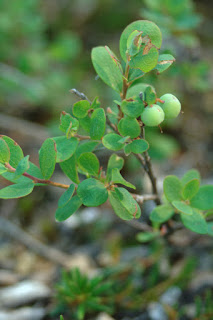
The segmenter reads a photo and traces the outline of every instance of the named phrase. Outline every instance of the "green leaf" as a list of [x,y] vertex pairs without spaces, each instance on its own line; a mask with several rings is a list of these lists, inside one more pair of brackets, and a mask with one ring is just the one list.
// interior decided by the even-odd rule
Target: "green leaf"
[[67,190],[63,193],[58,202],[58,207],[61,208],[65,206],[71,199],[73,195],[75,188],[74,184],[71,184]]
[[149,106],[150,105],[155,104],[156,100],[156,96],[155,92],[151,86],[148,86],[145,91],[145,100]]
[[85,118],[87,116],[88,112],[88,111],[91,107],[89,102],[86,100],[81,100],[77,102],[73,105],[73,115],[78,118]]
[[74,137],[68,139],[64,136],[60,136],[58,137],[54,137],[53,140],[55,141],[56,145],[57,155],[56,160],[57,164],[58,162],[62,162],[68,159],[75,153],[78,143],[78,139]]
[[10,152],[10,158],[9,163],[12,167],[16,168],[21,159],[24,157],[23,152],[19,145],[12,139],[6,136],[1,136],[1,137],[7,144],[9,148]]
[[141,128],[137,120],[132,118],[126,117],[120,120],[118,124],[118,129],[119,133],[123,136],[130,136],[130,138],[135,138],[139,136],[141,131]]
[[136,187],[124,179],[120,173],[119,169],[115,168],[113,169],[112,170],[112,176],[111,181],[114,183],[118,183],[126,186],[127,187],[134,189],[136,189]]
[[209,231],[208,230],[207,224],[201,212],[198,211],[200,210],[193,209],[193,213],[192,215],[180,214],[181,216],[182,223],[183,223],[185,227],[197,233],[201,234],[205,234]]
[[213,209],[213,185],[204,185],[203,187],[202,185],[196,195],[192,198],[190,202],[192,206],[198,209],[203,210],[208,210]]
[[7,167],[6,169],[4,165],[0,163],[0,175],[6,172],[7,172]]
[[200,181],[198,179],[195,179],[191,180],[187,183],[185,184],[183,188],[182,193],[184,200],[193,198],[197,193],[199,189]]
[[182,186],[181,182],[177,177],[173,175],[169,175],[164,179],[163,186],[164,192],[166,197],[169,202],[171,202],[175,200],[181,200],[182,198],[181,194],[182,190]]
[[107,189],[103,183],[95,179],[91,178],[89,178],[80,183],[77,189],[77,194],[81,200],[84,205],[90,207],[95,207],[100,205],[107,201],[108,195]]
[[160,236],[160,232],[141,232],[137,234],[136,237],[137,240],[142,243],[148,242],[153,240],[159,236]]
[[91,109],[96,109],[100,107],[100,104],[99,97],[95,97],[93,101],[92,100]]
[[90,131],[91,122],[91,118],[88,114],[85,118],[79,118],[79,122],[81,127],[87,132],[89,133]]
[[138,54],[133,57],[132,58],[129,63],[130,67],[135,69],[139,69],[145,73],[146,73],[154,69],[157,64],[158,60],[158,54],[159,56],[158,50],[154,47],[152,47],[147,54],[143,54],[143,53],[142,49]]
[[154,208],[150,215],[150,220],[154,222],[161,223],[162,223],[169,220],[173,215],[174,214],[174,210],[170,205],[164,204],[166,205],[160,205]]
[[72,156],[67,160],[60,163],[60,166],[62,170],[69,179],[73,182],[77,184],[79,184],[80,181],[79,180],[77,169],[77,165],[76,156],[75,154]]
[[98,146],[99,142],[93,141],[81,141],[78,146],[75,153],[76,155],[77,160],[81,154],[87,152],[91,152]]
[[108,182],[112,180],[111,179],[112,170],[116,168],[120,171],[123,167],[124,163],[124,159],[121,157],[120,157],[116,154],[112,154],[109,159],[108,161],[107,172],[107,180]]
[[105,135],[102,140],[103,145],[108,149],[115,151],[121,150],[124,146],[124,145],[125,144],[120,142],[121,138],[121,136],[117,134],[113,133],[108,133],[110,134]]
[[55,219],[60,222],[65,220],[67,219],[74,213],[79,209],[82,204],[82,202],[78,196],[76,195],[77,196],[73,196],[63,207],[59,207],[56,211],[55,215]]
[[60,320],[64,320],[63,316],[61,314],[60,316]]
[[159,74],[169,68],[175,60],[175,58],[170,54],[161,54],[163,55],[159,55],[157,67],[156,65],[155,70],[157,70],[157,74]]
[[121,109],[124,114],[132,118],[136,118],[140,116],[144,109],[144,105],[140,98],[138,97],[137,99],[133,100],[134,99],[123,100],[121,105]]
[[95,176],[98,176],[99,171],[100,167],[99,161],[96,155],[91,152],[84,152],[86,153],[82,153],[78,159],[78,165],[81,170],[87,174]]
[[18,165],[14,174],[15,178],[17,178],[21,176],[24,172],[28,172],[27,171],[30,167],[29,159],[29,155],[21,159]]
[[172,205],[180,212],[188,215],[192,215],[193,213],[193,211],[191,207],[184,202],[178,200],[174,200],[173,202],[172,200]]
[[75,131],[75,133],[78,129],[79,125],[79,121],[71,116],[71,115],[63,111],[61,114],[60,119],[60,124],[59,129],[63,132],[67,133],[69,130],[70,132]]
[[131,153],[132,152],[136,154],[142,153],[146,151],[149,147],[149,145],[147,141],[143,139],[136,139],[138,140],[134,140],[130,143],[125,146],[124,149],[125,154],[127,154],[127,155]]
[[150,39],[153,45],[159,48],[161,47],[162,39],[162,35],[160,30],[156,24],[152,22],[145,20],[138,20],[128,25],[124,30],[121,36],[120,41],[120,53],[124,61],[128,60],[127,59],[126,55],[127,45],[127,41],[131,33],[136,30],[139,31],[143,31],[142,36],[148,36]]
[[[129,88],[128,88],[127,92],[126,99],[130,99],[133,98],[135,99],[140,97],[138,96],[142,93],[143,95],[146,89],[149,85],[147,84],[141,83],[137,83],[139,84],[134,85]],[[134,71],[138,71],[140,70],[136,70]]]
[[121,71],[122,69],[120,64],[112,51],[107,47],[98,46],[100,47],[93,48],[92,51],[91,56],[93,65],[95,69],[95,70],[101,79],[109,86],[119,93],[122,91],[123,81],[123,77]]
[[9,148],[7,144],[3,138],[0,138],[0,163],[8,163],[10,159],[10,152]]
[[128,191],[126,189],[122,188],[115,188],[115,190],[109,192],[109,199],[113,209],[115,212],[121,219],[126,220],[130,220],[134,218],[139,218],[141,214],[141,211],[139,206]]
[[105,112],[103,108],[97,108],[99,109],[95,109],[95,110],[92,114],[91,119],[90,132],[90,136],[92,140],[100,140],[103,136],[105,131],[106,119]]
[[0,190],[0,199],[8,199],[24,197],[32,192],[34,187],[34,183],[31,181],[30,181],[26,183],[19,183],[8,186]]
[[185,175],[182,177],[181,181],[183,185],[187,184],[190,181],[194,179],[196,179],[200,180],[200,174],[196,169],[192,169],[188,171],[187,171]]
[[54,140],[50,138],[46,140],[45,140],[41,147],[40,151],[39,152],[39,162],[42,174],[44,179],[49,179],[52,175],[55,169],[56,159],[57,154],[56,151],[56,144]]

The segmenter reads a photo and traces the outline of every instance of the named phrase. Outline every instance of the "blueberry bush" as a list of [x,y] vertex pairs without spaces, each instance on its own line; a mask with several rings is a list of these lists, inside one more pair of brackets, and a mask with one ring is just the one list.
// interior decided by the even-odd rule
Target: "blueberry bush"
[[[84,94],[75,89],[70,90],[81,99],[74,104],[70,113],[63,111],[61,115],[59,128],[62,134],[58,136],[46,139],[39,150],[39,168],[29,160],[29,155],[24,156],[22,149],[14,140],[7,136],[1,134],[0,143],[0,175],[13,183],[0,190],[0,199],[20,198],[28,195],[37,187],[48,185],[65,189],[64,194],[60,197],[55,215],[56,220],[61,221],[65,220],[73,214],[83,205],[87,207],[96,207],[102,205],[108,200],[117,216],[124,220],[138,219],[141,215],[141,204],[145,201],[154,201],[156,206],[150,214],[150,222],[149,231],[138,234],[138,241],[146,241],[169,233],[180,224],[197,233],[213,235],[211,217],[213,206],[213,185],[202,185],[199,173],[196,169],[189,170],[181,179],[173,175],[166,176],[163,183],[164,196],[159,193],[149,154],[149,141],[146,137],[146,130],[150,127],[159,127],[159,135],[161,130],[161,124],[167,119],[172,119],[177,117],[181,111],[180,101],[172,94],[166,92],[159,98],[154,87],[145,82],[141,83],[136,82],[150,73],[155,73],[159,75],[172,65],[175,59],[171,54],[159,54],[163,38],[161,32],[155,23],[145,20],[138,20],[128,25],[121,34],[120,41],[120,57],[116,56],[108,46],[98,46],[93,49],[91,55],[93,65],[96,72],[106,85],[112,88],[118,96],[107,109],[101,106],[98,96],[91,100]],[[125,180],[121,173],[125,161],[130,155],[134,155],[139,161],[151,183],[152,189],[152,194],[137,194],[136,187],[130,182]],[[63,172],[71,181],[68,185],[51,180],[57,162]],[[110,154],[106,168],[100,163],[96,153],[107,149]]]

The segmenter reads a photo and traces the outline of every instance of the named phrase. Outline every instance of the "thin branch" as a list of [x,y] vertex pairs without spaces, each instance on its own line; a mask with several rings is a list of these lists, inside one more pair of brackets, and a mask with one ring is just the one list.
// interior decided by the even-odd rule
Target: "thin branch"
[[157,195],[155,194],[148,195],[144,195],[132,194],[133,197],[139,204],[143,204],[144,201],[155,200],[157,199]]
[[75,137],[79,138],[81,140],[89,140],[90,138],[90,136],[85,136],[77,134],[75,134]]
[[152,229],[152,227],[145,223],[140,222],[136,220],[125,220],[125,223],[138,230],[142,231],[146,231],[150,232],[154,231]]
[[77,89],[73,88],[74,89],[69,90],[70,92],[75,94],[76,95],[82,100],[86,100],[91,104],[92,103],[90,99],[83,93],[79,92]]
[[[34,183],[39,183],[49,185],[56,187],[59,187],[64,189],[68,189],[70,185],[63,184],[51,181],[51,180],[40,179],[31,175],[26,172],[24,172],[23,175],[24,176],[32,180],[33,180]],[[16,169],[12,167],[9,163],[6,163],[5,166],[10,172],[15,172],[16,170]]]
[[21,243],[28,248],[33,251],[37,254],[55,263],[64,267],[68,268],[70,264],[71,258],[70,256],[56,249],[43,244],[38,240],[34,238],[29,234],[27,233],[22,229],[5,218],[1,217],[0,218],[0,231],[8,236]]

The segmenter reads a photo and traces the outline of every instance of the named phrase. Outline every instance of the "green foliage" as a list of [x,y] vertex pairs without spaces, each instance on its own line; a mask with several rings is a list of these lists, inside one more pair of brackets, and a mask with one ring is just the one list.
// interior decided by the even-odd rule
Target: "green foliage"
[[[77,269],[73,269],[68,272],[63,272],[61,281],[58,284],[56,288],[57,292],[57,299],[58,303],[63,309],[73,307],[73,310],[75,310],[74,315],[77,320],[83,320],[87,314],[96,311],[103,311],[111,313],[113,305],[112,304],[112,299],[109,298],[112,294],[112,282],[103,280],[103,276],[96,276],[92,278],[88,277],[82,273]],[[107,305],[105,302],[107,298]]]
[[91,207],[95,207],[100,205],[107,201],[108,195],[107,189],[103,183],[93,178],[89,178],[81,182],[78,186],[77,190],[77,194],[82,201],[82,203],[86,206]]
[[94,68],[99,76],[104,82],[115,90],[119,93],[122,91],[122,81],[123,83],[122,75],[122,71],[121,73],[122,68],[120,63],[112,51],[107,47],[100,47],[93,48],[91,56]]
[[19,183],[11,185],[0,190],[0,199],[8,199],[24,197],[32,192],[34,187],[34,183],[31,181],[30,181],[26,183]]
[[56,159],[57,155],[56,144],[54,140],[50,138],[51,139],[48,139],[43,143],[41,148],[39,152],[39,161],[42,174],[44,178],[45,179],[49,179],[52,175],[55,169]]
[[103,136],[105,131],[106,119],[105,113],[104,109],[100,108],[97,109],[93,111],[95,112],[92,113],[90,127],[90,136],[92,140],[100,140]]
[[[120,50],[121,58],[125,61],[120,61],[108,47],[97,47],[92,50],[92,63],[99,77],[120,96],[107,109],[107,116],[97,97],[91,101],[83,94],[74,90],[81,100],[73,104],[71,112],[61,112],[59,128],[63,135],[46,139],[39,150],[39,159],[40,169],[29,161],[29,156],[24,156],[21,148],[15,141],[6,136],[0,136],[0,174],[14,184],[8,186],[0,190],[0,198],[5,199],[22,197],[32,192],[34,186],[43,185],[50,185],[67,189],[59,200],[55,216],[56,220],[62,221],[68,218],[83,205],[89,207],[97,207],[109,200],[114,211],[123,220],[139,219],[141,212],[139,204],[146,200],[155,200],[156,206],[150,214],[150,219],[153,225],[147,233],[143,233],[138,236],[139,241],[148,241],[164,234],[160,229],[162,224],[173,218],[181,220],[186,228],[198,233],[212,235],[212,222],[206,220],[211,215],[209,210],[213,210],[213,185],[200,185],[200,177],[198,172],[193,169],[187,172],[182,179],[171,175],[167,176],[164,180],[163,186],[165,203],[161,203],[148,152],[160,147],[163,157],[173,146],[166,137],[160,140],[158,131],[149,131],[149,127],[157,127],[166,119],[177,117],[181,109],[181,105],[178,99],[170,93],[166,93],[159,98],[154,87],[145,83],[134,83],[151,71],[160,73],[166,70],[175,60],[173,56],[169,54],[158,55],[162,40],[161,31],[152,21],[140,20],[132,23],[124,29],[120,39]],[[148,175],[152,184],[153,195],[143,196],[132,194],[121,185],[127,188],[136,189],[134,185],[127,181],[121,172],[124,165],[124,161],[130,154],[138,159]],[[57,162],[61,169],[71,182],[66,185],[49,180],[54,172]],[[55,57],[60,55],[59,43],[66,47],[69,46],[69,40],[66,36],[59,41],[52,53]],[[104,149],[108,161],[107,168],[97,157]],[[81,305],[78,310],[78,317],[83,317],[86,307]],[[119,152],[118,156],[115,152],[109,156],[109,150]],[[62,54],[66,61],[67,56]]]

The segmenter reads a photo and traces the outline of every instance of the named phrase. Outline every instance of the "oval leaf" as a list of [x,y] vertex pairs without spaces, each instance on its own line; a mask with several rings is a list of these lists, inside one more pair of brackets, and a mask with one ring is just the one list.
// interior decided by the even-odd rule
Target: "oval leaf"
[[12,139],[6,136],[1,136],[2,138],[7,144],[9,148],[10,152],[10,158],[9,163],[12,167],[16,168],[21,159],[24,157],[23,152],[20,146]]
[[174,175],[170,175],[165,178],[163,183],[163,187],[165,195],[168,201],[171,202],[175,200],[181,200],[182,198],[181,193],[182,189],[182,185],[180,180],[175,176]]
[[134,99],[124,100],[122,101],[121,108],[122,112],[126,115],[132,118],[136,118],[140,116],[144,109],[144,105],[142,101],[141,101],[139,97],[137,98],[139,99],[132,100]]
[[208,210],[213,209],[213,185],[203,185],[205,186],[201,186],[197,194],[192,198],[190,202],[192,206],[201,210]]
[[78,165],[81,170],[87,174],[91,175],[96,176],[98,175],[100,166],[99,161],[96,155],[91,152],[87,152],[82,154],[81,155],[78,159]]
[[102,140],[103,145],[108,149],[116,151],[121,150],[124,146],[125,144],[121,142],[120,143],[121,137],[121,136],[117,134],[113,133],[111,133],[106,135],[105,135]]
[[86,100],[81,100],[77,102],[73,105],[73,115],[78,118],[85,118],[87,116],[88,112],[88,111],[90,108],[90,103]]
[[105,131],[106,119],[105,112],[103,108],[97,108],[92,114],[91,118],[90,131],[90,135],[91,139],[96,140],[100,140],[103,136]]
[[161,223],[168,221],[173,215],[174,213],[174,209],[169,205],[160,205],[156,207],[155,207],[153,211],[151,212],[150,216],[150,220],[154,222]]
[[127,187],[134,189],[136,189],[136,187],[124,179],[120,173],[119,169],[115,168],[113,169],[112,170],[112,174],[111,181],[114,183],[118,183],[126,186]]
[[32,192],[34,187],[34,183],[31,181],[30,181],[26,183],[20,183],[11,185],[0,190],[0,199],[8,199],[24,197]]
[[50,138],[46,140],[45,140],[41,147],[40,151],[39,152],[39,162],[42,174],[44,178],[45,179],[49,179],[52,175],[55,169],[56,159],[56,144],[54,140]]
[[194,197],[196,194],[198,192],[200,183],[198,179],[194,179],[190,181],[184,185],[182,192],[183,197],[186,201],[186,199],[190,199]]
[[126,155],[130,154],[132,152],[136,154],[142,153],[146,151],[149,147],[149,145],[147,141],[143,139],[136,139],[138,140],[133,140],[131,143],[126,145],[124,149]]
[[123,188],[115,188],[115,191],[110,191],[109,194],[109,199],[113,209],[115,212],[121,219],[126,220],[130,220],[134,218],[139,218],[141,214],[141,212],[140,208],[138,204],[127,190]]
[[108,48],[101,46],[94,48],[92,50],[91,56],[93,65],[95,69],[95,70],[99,76],[107,85],[111,87],[116,91],[120,93],[122,90],[123,83],[123,79],[121,71],[121,66],[119,62],[117,61],[115,56],[113,52]]
[[60,136],[58,137],[54,137],[53,140],[55,141],[56,145],[57,155],[56,160],[57,164],[58,162],[62,162],[68,159],[75,153],[78,143],[78,139],[74,137],[68,139],[64,136]]
[[108,195],[107,189],[103,183],[95,179],[91,178],[89,178],[80,183],[77,189],[77,193],[82,202],[85,206],[91,207],[95,207],[100,205],[107,201]]
[[175,200],[173,202],[172,200],[172,205],[180,212],[188,215],[192,215],[193,213],[193,211],[191,207],[185,203],[181,201]]
[[58,207],[61,208],[65,206],[71,199],[74,192],[75,188],[74,184],[71,184],[69,188],[63,193],[58,202]]
[[118,130],[121,135],[125,137],[126,136],[130,136],[132,139],[137,137],[140,135],[141,129],[139,124],[137,120],[132,118],[126,117],[120,120],[118,124]]
[[190,169],[192,170],[187,171],[181,180],[182,184],[184,185],[190,181],[194,179],[196,179],[200,180],[200,175],[199,171],[195,169]]
[[149,72],[150,71],[156,67],[158,60],[158,54],[159,56],[158,50],[154,47],[152,48],[151,48],[147,54],[144,54],[142,50],[130,60],[129,64],[131,68],[138,69],[139,69],[145,73]]
[[128,25],[124,30],[121,36],[120,41],[120,53],[124,61],[126,61],[127,60],[126,55],[127,45],[127,41],[131,33],[136,30],[138,31],[142,31],[142,37],[147,36],[150,38],[152,44],[158,48],[160,48],[162,43],[162,36],[161,32],[159,28],[155,23],[145,20],[138,20]]
[[79,209],[82,204],[82,202],[78,196],[75,196],[71,198],[63,207],[59,207],[56,211],[55,215],[55,219],[60,222],[65,220],[67,219],[74,213]]
[[202,214],[202,213],[199,212],[199,210],[193,209],[193,211],[192,215],[179,214],[181,215],[182,224],[183,223],[185,227],[197,233],[202,234],[206,234],[208,231],[208,227],[206,222]]

